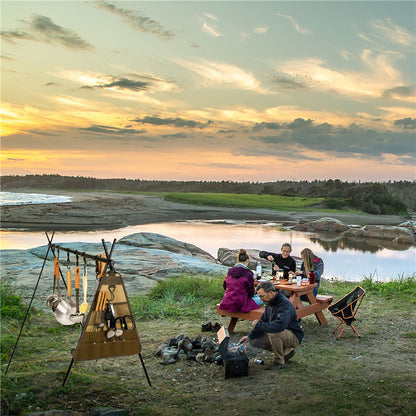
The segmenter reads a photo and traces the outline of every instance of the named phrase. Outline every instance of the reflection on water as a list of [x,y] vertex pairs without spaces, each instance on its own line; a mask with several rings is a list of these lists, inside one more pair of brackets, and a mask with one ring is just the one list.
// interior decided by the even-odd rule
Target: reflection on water
[[[100,243],[102,238],[111,242],[114,238],[119,239],[127,235],[140,232],[149,232],[161,234],[196,245],[216,257],[219,247],[234,248],[244,248],[274,251],[279,252],[282,242],[291,242],[293,249],[292,254],[298,255],[303,248],[308,247],[324,260],[325,266],[324,277],[356,281],[362,280],[366,276],[372,275],[379,280],[387,280],[394,279],[401,275],[410,275],[416,273],[416,248],[396,245],[383,241],[344,239],[337,236],[326,234],[319,235],[297,231],[285,230],[274,224],[261,224],[211,221],[207,222],[196,221],[184,222],[153,224],[126,227],[118,230],[94,232],[56,232],[54,243],[77,242],[91,242]],[[47,244],[46,238],[43,232],[17,232],[1,231],[1,249],[25,249]]]
[[331,251],[335,252],[340,249],[345,249],[349,248],[355,250],[363,252],[375,253],[384,249],[399,251],[404,251],[409,249],[412,245],[398,244],[388,240],[376,239],[375,238],[369,239],[344,237],[331,233],[321,233],[320,235],[312,234],[309,236],[310,240],[320,245],[326,251]]

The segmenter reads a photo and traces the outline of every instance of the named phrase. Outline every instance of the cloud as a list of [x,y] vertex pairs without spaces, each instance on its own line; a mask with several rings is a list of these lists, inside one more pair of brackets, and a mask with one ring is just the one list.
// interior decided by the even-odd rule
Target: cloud
[[259,34],[266,34],[268,30],[268,26],[263,26],[265,27],[257,27],[254,29],[254,33]]
[[295,28],[297,32],[303,35],[309,34],[312,33],[310,30],[301,28],[297,21],[291,16],[282,14],[281,13],[277,13],[275,14],[279,16],[288,19],[292,24]]
[[218,17],[210,13],[203,12],[205,13],[202,14],[208,18],[214,21],[219,21]]
[[[373,158],[381,161],[386,154],[394,155],[405,163],[416,160],[414,153],[414,135],[406,132],[399,133],[362,128],[354,124],[347,127],[333,125],[329,123],[318,124],[310,119],[298,118],[288,123],[256,123],[253,128],[254,132],[267,129],[274,130],[275,134],[268,136],[254,136],[253,140],[266,144],[271,153],[280,154],[282,146],[291,150],[294,155],[302,154],[306,155],[311,152],[320,152],[328,158],[328,154],[339,157],[346,157]],[[416,119],[397,120],[397,125],[401,125],[405,128],[412,129],[416,124]]]
[[101,125],[93,125],[85,128],[81,128],[78,130],[94,133],[123,135],[129,135],[142,134],[147,132],[144,129],[140,130],[129,128],[120,128],[111,126]]
[[165,40],[169,40],[176,36],[174,33],[164,28],[161,24],[149,17],[143,16],[140,12],[133,10],[123,9],[103,0],[100,0],[94,3],[99,7],[109,12],[122,18],[122,20],[128,24],[132,29],[145,33],[149,33],[155,35],[161,39]]
[[149,94],[160,92],[167,92],[177,90],[178,86],[173,81],[169,81],[152,74],[136,74],[132,73],[118,76],[110,75],[106,75],[98,73],[64,70],[54,74],[60,77],[80,84],[82,89],[92,90],[100,89],[117,95],[117,98],[122,98],[130,100],[137,100],[150,102],[159,105],[160,103],[149,96]]
[[397,126],[401,127],[404,129],[416,129],[416,118],[411,119],[413,118],[407,117],[409,118],[398,119],[400,120],[395,120],[394,125]]
[[161,118],[158,116],[146,116],[142,118],[137,118],[131,121],[144,124],[149,124],[157,126],[168,126],[168,125],[176,127],[186,127],[203,129],[213,123],[212,119],[207,121],[208,122],[203,123],[192,120],[185,120],[181,118]]
[[360,54],[361,64],[365,68],[361,71],[357,71],[333,68],[329,67],[324,61],[318,58],[311,58],[281,62],[277,69],[278,75],[273,76],[279,80],[282,77],[299,80],[306,86],[312,88],[357,98],[367,97],[376,98],[385,97],[389,90],[393,89],[394,95],[390,93],[390,98],[411,102],[415,97],[406,96],[405,92],[410,93],[413,89],[406,87],[405,89],[397,90],[397,86],[403,84],[401,73],[394,66],[394,61],[401,56],[390,52],[375,54],[371,51],[367,49]]
[[401,98],[414,97],[415,95],[415,88],[411,86],[401,85],[403,86],[399,86],[391,88],[390,88],[384,91],[383,96],[383,97],[388,98]]
[[29,33],[16,30],[14,31],[2,31],[0,32],[1,38],[8,42],[16,44],[15,40],[37,40],[34,36]]
[[176,139],[187,138],[188,136],[187,134],[183,133],[178,133],[174,134],[169,134],[161,135],[161,137],[169,139]]
[[413,47],[415,43],[415,34],[411,33],[406,29],[394,24],[391,18],[387,18],[385,19],[379,19],[375,20],[370,24],[374,31],[374,36],[380,39],[409,47]]
[[29,23],[32,30],[38,34],[43,41],[50,43],[59,43],[66,47],[73,49],[91,49],[92,45],[83,39],[73,31],[71,29],[67,29],[54,23],[49,17],[39,15],[35,15]]
[[114,88],[122,90],[145,91],[149,89],[150,82],[137,81],[128,79],[123,77],[119,78],[115,77],[109,77],[113,79],[108,82],[104,82],[90,87],[97,88]]
[[276,83],[277,84],[281,87],[285,89],[303,89],[307,88],[307,83],[303,81],[299,80],[297,80],[294,78],[285,76],[273,75],[271,78],[272,82]]
[[175,62],[199,75],[203,78],[207,86],[219,86],[239,89],[250,90],[260,93],[271,93],[260,86],[260,82],[255,78],[253,74],[242,69],[236,66],[212,61],[202,60],[199,62],[191,62],[179,59],[176,59]]
[[47,43],[57,43],[71,49],[83,49],[87,50],[93,48],[93,46],[82,38],[76,33],[70,29],[58,25],[52,21],[49,17],[40,15],[34,15],[29,22],[24,22],[28,27],[28,31],[2,31],[1,36],[7,41],[14,43],[18,40],[24,41],[28,40],[35,41],[39,41]]
[[203,22],[202,28],[203,32],[204,32],[214,37],[220,37],[223,35],[211,25],[210,26],[207,22]]

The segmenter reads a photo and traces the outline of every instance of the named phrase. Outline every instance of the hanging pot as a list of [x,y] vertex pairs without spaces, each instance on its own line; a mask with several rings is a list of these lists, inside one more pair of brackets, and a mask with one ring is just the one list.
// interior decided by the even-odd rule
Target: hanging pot
[[47,298],[47,305],[51,308],[55,315],[56,320],[63,325],[71,325],[75,323],[69,317],[76,312],[76,308],[72,306],[69,302],[61,298],[60,293],[60,278],[59,265],[58,258],[55,258],[55,268],[54,273],[56,284],[58,288],[58,294],[55,293],[55,283],[54,286],[54,293]]

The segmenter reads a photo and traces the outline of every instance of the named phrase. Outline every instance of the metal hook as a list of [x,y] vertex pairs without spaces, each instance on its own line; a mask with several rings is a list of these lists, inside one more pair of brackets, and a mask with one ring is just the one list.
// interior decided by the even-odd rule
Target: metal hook
[[113,301],[115,298],[115,294],[114,294],[116,287],[115,285],[109,285],[109,287],[108,288],[111,295],[111,298],[107,300],[109,301]]

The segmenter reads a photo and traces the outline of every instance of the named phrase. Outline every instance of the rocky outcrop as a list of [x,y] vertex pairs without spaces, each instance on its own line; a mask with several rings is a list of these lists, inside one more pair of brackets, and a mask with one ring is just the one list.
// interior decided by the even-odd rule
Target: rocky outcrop
[[394,243],[399,244],[415,244],[415,237],[413,232],[409,228],[396,226],[388,226],[368,225],[361,228],[352,228],[342,233],[343,237],[367,239],[367,238],[372,239],[388,240]]
[[324,217],[317,220],[301,222],[293,227],[292,228],[296,230],[303,231],[313,231],[317,232],[321,231],[339,233],[348,230],[349,226],[340,221],[336,219],[327,217]]
[[[214,257],[197,247],[159,234],[143,233],[128,235],[116,242],[112,256],[117,271],[121,274],[128,293],[137,294],[145,293],[159,281],[181,275],[190,275],[196,277],[203,275],[218,275],[225,276],[228,268],[218,263]],[[42,267],[44,258],[48,247],[46,245],[27,250],[2,250],[2,280],[11,284],[24,299],[29,299],[33,292]],[[53,254],[49,252],[37,290],[37,295],[35,299],[36,307],[41,308],[46,308],[45,300],[53,291]],[[93,255],[104,254],[103,244],[82,243],[58,243],[64,247]],[[87,259],[87,269],[89,286],[88,295],[90,301],[94,291],[93,284],[95,284],[95,265],[93,260]],[[63,271],[66,270],[66,252],[60,252],[60,263]],[[74,267],[75,256],[71,254],[70,258],[72,271]],[[82,271],[83,259],[79,258]],[[111,244],[107,244],[108,249]]]

